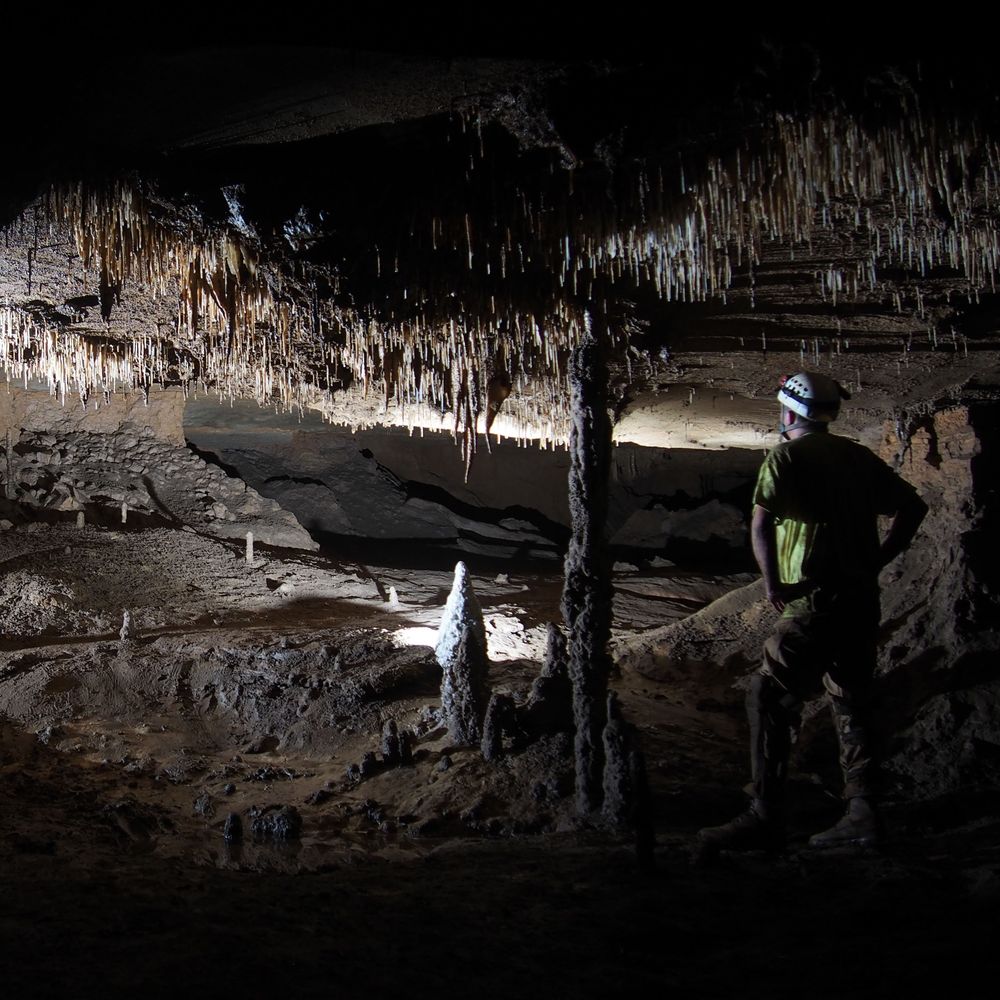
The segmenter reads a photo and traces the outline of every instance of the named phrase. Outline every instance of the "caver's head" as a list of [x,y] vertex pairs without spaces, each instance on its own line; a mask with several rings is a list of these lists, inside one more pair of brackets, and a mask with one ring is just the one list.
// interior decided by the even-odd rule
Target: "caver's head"
[[838,417],[842,399],[849,399],[851,395],[835,380],[821,373],[799,372],[783,379],[777,395],[781,410],[779,430],[783,435],[794,429],[813,431],[826,430],[829,424]]

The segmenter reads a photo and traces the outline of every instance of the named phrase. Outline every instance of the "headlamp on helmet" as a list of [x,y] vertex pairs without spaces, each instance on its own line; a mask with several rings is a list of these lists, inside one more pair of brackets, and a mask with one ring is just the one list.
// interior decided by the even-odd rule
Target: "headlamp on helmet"
[[781,405],[809,422],[818,423],[828,423],[836,419],[839,414],[841,399],[850,399],[850,394],[834,379],[820,373],[800,372],[783,379],[776,397]]

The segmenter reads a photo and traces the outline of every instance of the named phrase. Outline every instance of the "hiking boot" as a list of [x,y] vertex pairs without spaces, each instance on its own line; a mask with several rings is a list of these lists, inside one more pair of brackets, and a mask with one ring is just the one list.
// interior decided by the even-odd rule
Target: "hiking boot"
[[883,841],[883,833],[878,814],[867,800],[860,798],[852,798],[844,816],[831,828],[815,835],[810,838],[809,845],[814,848],[826,848],[852,846],[867,847],[875,846]]
[[785,836],[783,824],[771,818],[767,818],[760,804],[756,799],[747,810],[729,822],[720,826],[705,828],[699,831],[698,838],[703,847],[713,850],[779,850],[784,846]]

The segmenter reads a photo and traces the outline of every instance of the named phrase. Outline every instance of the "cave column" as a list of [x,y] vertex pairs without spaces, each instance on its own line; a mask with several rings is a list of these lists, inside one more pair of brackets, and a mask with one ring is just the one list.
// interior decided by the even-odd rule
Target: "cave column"
[[605,531],[608,504],[611,440],[611,422],[607,407],[606,320],[600,320],[597,330],[587,314],[583,340],[571,356],[568,375],[570,391],[570,466],[568,486],[572,533],[566,560],[562,612],[569,630],[568,659],[573,695],[577,811],[584,816],[600,808],[603,764],[602,734],[606,720],[606,698],[610,664],[608,645],[611,631],[612,603],[611,567]]

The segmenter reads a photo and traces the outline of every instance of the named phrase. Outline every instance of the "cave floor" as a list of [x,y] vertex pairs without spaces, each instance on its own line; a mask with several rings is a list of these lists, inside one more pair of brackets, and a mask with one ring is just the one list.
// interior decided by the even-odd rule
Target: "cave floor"
[[[177,531],[111,532],[52,525],[0,535],[5,629],[0,656],[0,936],[8,995],[159,995],[286,991],[301,995],[370,995],[392,990],[415,996],[597,995],[638,988],[680,989],[685,996],[802,995],[869,996],[939,985],[957,991],[986,962],[1000,880],[1000,823],[996,803],[982,801],[890,810],[893,837],[882,852],[810,852],[805,838],[834,819],[838,808],[814,748],[798,769],[790,848],[784,855],[725,856],[711,868],[693,866],[691,844],[697,827],[724,820],[741,806],[745,765],[742,696],[725,670],[710,667],[654,681],[628,670],[613,682],[646,753],[654,802],[656,871],[639,872],[629,841],[574,820],[566,738],[509,745],[502,761],[487,765],[475,750],[453,746],[433,712],[440,678],[426,645],[450,586],[450,573],[337,565],[316,555],[262,550],[251,566],[235,544]],[[492,684],[523,697],[538,670],[546,622],[557,615],[558,576],[474,576],[490,634]],[[619,575],[615,630],[619,640],[690,612],[741,581],[666,572]],[[291,842],[223,841],[225,817],[285,806],[298,810],[303,834]],[[391,718],[415,734],[413,764],[349,779],[345,768],[378,748],[382,725]],[[133,608],[139,634],[124,642],[116,636],[123,607]]]
[[[877,997],[948,991],[947,995],[986,996],[991,990],[980,977],[991,969],[1000,860],[996,824],[990,829],[951,835],[946,843],[928,839],[878,855],[837,857],[794,853],[773,859],[752,854],[706,871],[692,868],[682,843],[661,834],[655,873],[638,874],[626,845],[582,835],[446,843],[417,860],[388,862],[362,857],[307,874],[226,871],[107,848],[84,859],[69,852],[3,851],[2,968],[7,996],[153,996],[286,993],[303,996],[582,996],[620,995],[621,990],[672,990],[691,997],[758,996]],[[68,790],[47,808],[67,810],[66,823],[77,825],[79,804]]]

